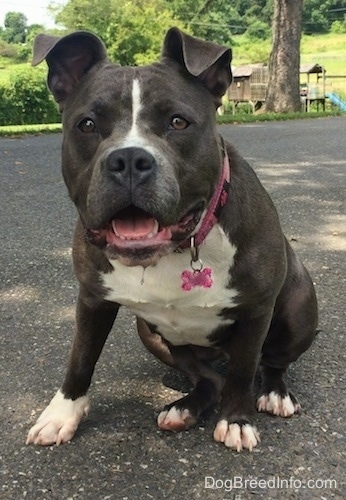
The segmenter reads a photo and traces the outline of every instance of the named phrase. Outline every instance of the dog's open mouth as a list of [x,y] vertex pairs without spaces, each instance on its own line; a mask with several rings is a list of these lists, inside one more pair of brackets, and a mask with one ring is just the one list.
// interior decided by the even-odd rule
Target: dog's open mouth
[[133,242],[142,244],[151,243],[158,241],[170,240],[172,235],[169,227],[160,228],[159,222],[155,218],[143,211],[134,207],[130,207],[120,212],[111,222],[110,243],[114,242],[116,244],[119,238],[125,245]]
[[191,210],[180,219],[178,223],[168,226],[163,226],[151,215],[143,210],[132,205],[118,212],[115,216],[105,227],[98,229],[87,229],[88,238],[92,243],[105,250],[109,257],[118,258],[127,265],[150,265],[158,260],[158,258],[173,251],[177,246],[193,232],[201,218],[203,208],[202,204],[198,204],[195,208]]

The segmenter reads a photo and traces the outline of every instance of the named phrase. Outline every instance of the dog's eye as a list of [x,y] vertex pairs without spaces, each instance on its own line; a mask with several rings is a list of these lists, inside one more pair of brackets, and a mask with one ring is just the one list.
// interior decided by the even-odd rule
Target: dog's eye
[[96,131],[96,126],[93,120],[89,118],[85,118],[87,119],[83,119],[78,125],[78,127],[83,133],[88,134],[92,133]]
[[174,116],[173,116],[171,120],[171,127],[175,130],[182,130],[186,129],[189,125],[190,124],[187,120],[182,117],[178,115]]

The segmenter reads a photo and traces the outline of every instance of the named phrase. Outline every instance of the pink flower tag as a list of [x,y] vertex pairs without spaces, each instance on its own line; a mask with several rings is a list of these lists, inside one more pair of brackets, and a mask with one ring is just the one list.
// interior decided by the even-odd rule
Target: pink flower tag
[[209,288],[213,285],[212,274],[212,268],[203,268],[205,269],[191,271],[187,270],[183,271],[181,275],[182,281],[182,289],[185,291],[189,291],[197,287]]

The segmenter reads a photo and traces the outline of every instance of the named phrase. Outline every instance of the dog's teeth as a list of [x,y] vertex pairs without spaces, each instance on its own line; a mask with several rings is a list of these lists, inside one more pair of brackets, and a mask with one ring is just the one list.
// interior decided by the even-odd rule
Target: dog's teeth
[[152,232],[148,234],[147,238],[152,238],[158,234],[159,230],[159,224],[157,220],[155,220],[155,223],[154,228]]
[[155,220],[155,223],[153,233],[155,236],[159,231],[159,224],[157,220]]
[[158,221],[155,220],[154,226],[152,231],[146,235],[144,235],[141,237],[129,236],[127,237],[120,233],[117,229],[116,225],[113,221],[112,223],[112,228],[115,235],[122,240],[129,240],[144,239],[148,239],[152,238],[158,234],[159,230],[159,225]]
[[116,225],[114,221],[113,220],[111,224],[112,228],[112,229],[115,235],[119,237],[120,237],[120,236],[117,230]]
[[123,235],[118,232],[116,228],[116,225],[112,223],[112,228],[115,235],[122,240],[126,240],[127,238]]
[[154,229],[148,234],[147,234],[146,238],[148,239],[152,238],[157,235],[157,234],[159,231],[159,224],[156,219],[155,222]]

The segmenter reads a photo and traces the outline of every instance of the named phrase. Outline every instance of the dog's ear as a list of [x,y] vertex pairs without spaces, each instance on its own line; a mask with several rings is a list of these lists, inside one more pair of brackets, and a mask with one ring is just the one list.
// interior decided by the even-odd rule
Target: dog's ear
[[107,58],[105,46],[97,36],[91,33],[83,31],[79,31],[63,37],[59,37],[42,34],[36,36],[34,43],[32,65],[34,66],[46,59],[49,68],[48,77],[48,86],[62,110],[65,100],[86,73],[95,65]]
[[213,94],[217,108],[221,103],[221,98],[231,83],[232,77],[230,64],[232,57],[231,49],[219,45],[211,42],[207,42],[183,33],[177,28],[171,28],[167,33],[165,39],[162,52],[162,60],[167,58],[172,59],[184,66],[189,73],[199,79],[208,89]]

